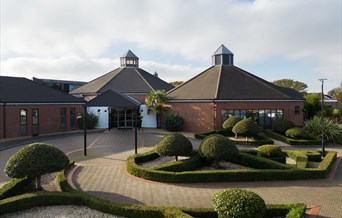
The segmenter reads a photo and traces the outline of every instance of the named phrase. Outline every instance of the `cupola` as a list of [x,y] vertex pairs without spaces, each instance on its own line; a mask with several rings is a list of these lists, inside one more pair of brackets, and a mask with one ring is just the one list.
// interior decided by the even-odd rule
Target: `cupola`
[[138,68],[139,66],[139,58],[130,50],[127,51],[127,52],[120,57],[121,67],[133,67]]
[[222,44],[215,52],[212,56],[212,64],[214,65],[218,65],[233,66],[233,58],[234,54],[227,48]]

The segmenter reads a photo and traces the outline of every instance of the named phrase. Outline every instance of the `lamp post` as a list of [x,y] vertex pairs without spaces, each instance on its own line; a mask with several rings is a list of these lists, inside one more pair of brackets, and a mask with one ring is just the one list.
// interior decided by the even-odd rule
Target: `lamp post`
[[324,85],[324,81],[328,79],[325,78],[320,79],[318,80],[321,81],[322,85],[321,83],[321,126],[322,130],[321,128],[322,133],[320,134],[322,134],[321,138],[322,148],[322,158],[324,158],[325,154],[324,137],[324,107],[323,103],[324,97],[324,93],[323,89]]

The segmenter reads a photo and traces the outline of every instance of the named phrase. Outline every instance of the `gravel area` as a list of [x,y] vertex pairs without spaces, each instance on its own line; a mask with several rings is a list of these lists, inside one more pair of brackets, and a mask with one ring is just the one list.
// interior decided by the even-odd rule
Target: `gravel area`
[[[172,162],[176,161],[175,158],[176,157],[163,156],[161,156],[157,158],[151,161],[150,161],[140,164],[140,166],[144,168],[148,168],[160,165],[160,164],[169,163],[167,162]],[[189,157],[178,156],[178,161],[188,159]]]
[[114,218],[119,218],[119,216],[116,216],[109,214],[104,213],[88,208],[89,207],[71,205],[65,206],[67,205],[63,205],[59,206],[37,207],[31,209],[13,213],[1,215],[1,218],[33,218],[31,217],[38,218],[74,218],[85,217]]
[[236,164],[229,162],[223,161],[219,161],[218,164],[218,166],[214,164],[197,169],[200,170],[219,170],[217,169],[224,170],[232,170],[249,169],[253,169],[251,168],[237,164]]

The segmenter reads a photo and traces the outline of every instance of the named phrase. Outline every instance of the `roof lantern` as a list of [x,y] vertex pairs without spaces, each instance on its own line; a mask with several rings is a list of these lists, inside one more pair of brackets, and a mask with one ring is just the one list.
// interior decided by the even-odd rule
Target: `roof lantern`
[[233,58],[234,54],[226,47],[222,44],[221,45],[215,52],[212,56],[212,64],[214,65],[218,65],[233,66]]
[[127,52],[120,57],[121,67],[131,67],[138,68],[139,66],[139,58],[130,50],[127,51]]

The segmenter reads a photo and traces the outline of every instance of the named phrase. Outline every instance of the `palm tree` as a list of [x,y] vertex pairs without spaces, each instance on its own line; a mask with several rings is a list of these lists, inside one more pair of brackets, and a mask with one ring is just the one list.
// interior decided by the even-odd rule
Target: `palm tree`
[[158,118],[159,118],[158,114],[160,113],[164,110],[163,105],[166,101],[167,100],[166,91],[164,90],[154,90],[147,94],[147,95],[145,99],[145,102],[149,112],[154,109],[155,109],[157,113],[156,119],[157,123],[157,127],[160,127],[160,123]]

